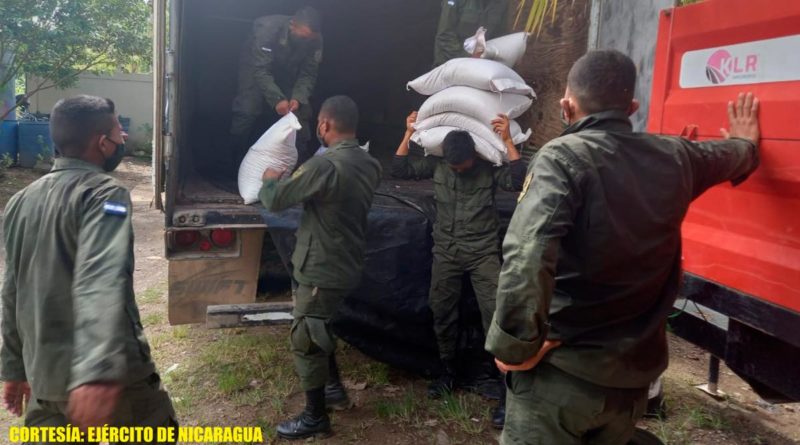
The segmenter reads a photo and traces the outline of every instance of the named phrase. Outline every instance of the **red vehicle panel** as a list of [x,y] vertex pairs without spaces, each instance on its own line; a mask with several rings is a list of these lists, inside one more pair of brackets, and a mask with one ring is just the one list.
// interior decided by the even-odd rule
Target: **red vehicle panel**
[[800,0],[710,0],[694,5],[663,11],[660,20],[648,131],[654,133],[702,139],[719,138],[719,129],[726,126],[725,104],[741,91],[751,91],[761,99],[761,166],[746,182],[737,187],[724,184],[709,190],[691,206],[683,227],[684,253],[684,269],[698,276],[800,313],[800,115]]

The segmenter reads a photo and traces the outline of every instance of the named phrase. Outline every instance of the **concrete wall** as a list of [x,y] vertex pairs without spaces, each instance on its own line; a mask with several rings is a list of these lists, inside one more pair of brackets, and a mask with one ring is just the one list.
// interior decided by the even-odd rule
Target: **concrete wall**
[[653,66],[655,57],[655,47],[658,29],[659,11],[673,6],[676,0],[594,0],[592,6],[592,25],[589,36],[589,48],[619,50],[632,58],[638,69],[638,78],[635,96],[641,103],[641,109],[631,117],[636,132],[646,130],[652,83]]
[[[30,99],[32,112],[49,113],[57,101],[64,98],[80,94],[87,94],[109,98],[114,101],[118,112],[121,116],[130,118],[130,142],[147,143],[152,138],[152,134],[143,130],[142,125],[152,127],[153,115],[153,89],[152,74],[118,74],[111,76],[97,76],[89,74],[80,75],[78,82],[75,87],[64,90],[50,89],[39,92]],[[28,85],[32,85],[35,79],[28,79]]]

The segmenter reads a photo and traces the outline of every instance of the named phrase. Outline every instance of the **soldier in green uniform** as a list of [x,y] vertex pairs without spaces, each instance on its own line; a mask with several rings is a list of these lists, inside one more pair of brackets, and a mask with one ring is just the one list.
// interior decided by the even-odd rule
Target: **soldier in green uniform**
[[758,164],[758,102],[750,93],[727,105],[731,130],[722,132],[726,140],[702,142],[633,132],[628,116],[639,107],[633,96],[637,69],[628,57],[614,50],[588,52],[571,67],[561,110],[568,126],[563,135],[543,146],[532,164],[503,244],[504,261],[497,294],[497,307],[485,348],[495,356],[508,384],[507,417],[500,444],[626,444],[646,406],[648,387],[667,366],[666,322],[679,290],[681,271],[681,223],[691,202],[710,187],[730,180],[734,185],[746,179]]
[[[456,353],[458,337],[459,304],[462,293],[462,278],[465,273],[469,275],[481,313],[484,330],[486,334],[495,308],[495,297],[500,269],[500,253],[499,224],[495,201],[497,187],[512,191],[521,189],[525,166],[510,136],[508,116],[499,116],[492,124],[505,143],[510,163],[498,168],[477,157],[472,137],[467,132],[455,131],[448,134],[443,143],[444,158],[429,156],[415,160],[409,159],[409,144],[417,114],[413,113],[407,118],[407,131],[393,159],[392,173],[395,178],[419,180],[433,178],[437,215],[433,230],[433,261],[429,302],[434,318],[434,327],[443,368],[443,374],[429,386],[429,396],[437,398],[454,389],[456,370]],[[493,426],[502,428],[505,414],[504,407],[505,397],[501,397],[498,407],[493,414]]]
[[323,146],[329,148],[324,154],[312,157],[287,180],[278,181],[283,172],[266,170],[260,197],[262,203],[269,211],[279,211],[301,203],[305,206],[292,259],[294,279],[299,283],[295,297],[294,320],[291,330],[291,343],[296,370],[306,395],[306,408],[300,415],[279,425],[276,432],[283,438],[296,439],[328,434],[331,428],[326,408],[345,409],[352,405],[341,382],[335,358],[336,339],[329,322],[347,296],[360,284],[363,266],[368,212],[381,177],[381,164],[360,147],[356,138],[359,111],[351,98],[336,95],[323,103],[318,118],[317,136]]
[[435,41],[434,58],[434,66],[438,66],[453,58],[468,57],[474,56],[464,51],[464,41],[475,34],[481,26],[487,29],[486,39],[502,36],[509,31],[510,0],[442,0],[441,14]]
[[252,142],[251,134],[255,121],[261,116],[266,103],[273,122],[291,111],[296,114],[303,128],[297,134],[297,146],[301,153],[301,159],[306,155],[304,151],[310,138],[309,123],[312,113],[309,99],[314,89],[322,56],[321,16],[314,8],[307,7],[298,11],[294,16],[276,15],[261,17],[255,20],[251,34],[243,46],[240,59],[238,92],[233,102],[231,130],[234,159],[237,167]]
[[[162,427],[175,426],[175,416],[168,394],[163,390],[144,335],[133,290],[134,261],[130,195],[127,189],[106,173],[115,169],[124,154],[124,135],[111,100],[90,96],[79,96],[58,102],[52,111],[50,126],[53,141],[60,154],[51,172],[16,194],[5,207],[4,236],[7,255],[2,293],[2,324],[1,377],[5,383],[4,404],[15,416],[24,414],[26,426],[64,426],[69,423],[81,427],[109,425]],[[22,404],[29,403],[25,412]]]

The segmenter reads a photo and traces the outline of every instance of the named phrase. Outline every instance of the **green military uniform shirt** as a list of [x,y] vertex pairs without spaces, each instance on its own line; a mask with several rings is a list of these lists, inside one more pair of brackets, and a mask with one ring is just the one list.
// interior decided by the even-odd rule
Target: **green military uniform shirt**
[[257,18],[254,24],[252,35],[245,45],[240,62],[240,76],[252,76],[272,110],[282,100],[296,99],[302,104],[308,105],[311,94],[315,86],[322,55],[322,37],[306,42],[292,40],[289,27],[292,16],[275,15]]
[[482,26],[487,29],[487,40],[507,34],[510,15],[510,0],[442,0],[442,9],[435,41],[434,66],[438,66],[453,58],[472,56],[464,50],[464,41],[468,38],[475,35],[476,31]]
[[476,160],[474,167],[465,173],[459,174],[452,170],[442,158],[429,155],[419,159],[411,159],[407,156],[394,156],[392,167],[393,176],[400,179],[434,179],[434,195],[437,206],[437,213],[433,231],[433,236],[436,248],[449,250],[456,247],[463,253],[482,256],[500,253],[499,224],[495,202],[495,194],[498,187],[509,191],[520,190],[524,178],[525,166],[523,160],[515,160],[502,167],[494,167],[488,162],[481,159]]
[[28,380],[35,398],[51,401],[67,401],[69,391],[86,383],[103,381],[130,384],[151,375],[155,370],[141,324],[133,290],[133,238],[129,192],[119,183],[96,166],[77,159],[58,158],[51,172],[16,194],[6,206],[4,232],[7,259],[2,294],[2,380]]
[[497,293],[497,307],[485,348],[505,363],[516,364],[536,355],[545,338],[564,342],[543,359],[571,375],[602,386],[616,388],[646,388],[667,366],[666,320],[679,290],[681,271],[681,223],[692,200],[714,185],[726,181],[742,181],[758,164],[757,148],[749,141],[738,139],[697,143],[678,138],[635,133],[625,112],[611,111],[588,116],[567,129],[563,135],[544,146],[533,161],[503,244],[504,261]]
[[313,287],[348,290],[356,288],[361,280],[368,212],[381,177],[380,163],[359,147],[357,139],[343,141],[330,148],[325,154],[313,157],[305,163],[287,181],[265,180],[260,193],[260,199],[265,208],[271,211],[280,211],[300,203],[304,203],[304,211],[296,234],[297,240],[292,258],[294,278],[298,283]]

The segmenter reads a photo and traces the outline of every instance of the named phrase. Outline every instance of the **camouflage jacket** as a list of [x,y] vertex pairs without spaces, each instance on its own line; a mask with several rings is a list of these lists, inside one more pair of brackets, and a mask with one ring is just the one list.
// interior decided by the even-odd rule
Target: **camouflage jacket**
[[521,188],[525,172],[525,163],[520,159],[500,167],[495,167],[485,160],[478,160],[471,170],[462,174],[455,173],[442,158],[433,156],[415,159],[404,156],[394,156],[391,175],[400,179],[433,179],[437,213],[433,231],[433,236],[436,248],[445,249],[457,248],[464,253],[474,255],[498,254],[500,249],[499,232],[500,227],[496,208],[495,195],[498,188],[510,191],[517,191]]
[[358,146],[358,141],[354,139],[340,142],[321,155],[313,157],[305,163],[287,180],[265,180],[260,193],[260,199],[265,208],[271,211],[280,211],[301,203],[304,210],[296,236],[297,240],[292,259],[294,278],[298,283],[321,288],[349,290],[357,287],[360,282],[364,261],[363,257],[366,241],[367,215],[372,203],[374,193],[380,183],[381,169],[379,162]]
[[124,187],[98,167],[76,159],[58,158],[51,172],[16,194],[5,209],[4,235],[7,258],[2,294],[2,380],[28,380],[35,398],[51,401],[67,401],[69,391],[86,383],[103,381],[127,384],[143,379],[155,371],[143,330],[133,291],[134,258],[130,194]]
[[564,371],[598,385],[622,388],[645,388],[667,367],[666,321],[679,290],[681,271],[681,224],[691,202],[709,188],[725,181],[741,182],[758,166],[758,152],[751,142],[740,139],[700,142],[633,132],[626,113],[612,111],[592,115],[572,125],[559,137],[544,146],[531,166],[503,244],[504,261],[498,287],[496,312],[486,340],[486,349],[505,363],[517,364],[537,354],[545,338],[564,342],[543,359]]
[[278,102],[285,100],[296,99],[302,104],[309,104],[309,99],[316,84],[319,66],[322,58],[322,38],[308,42],[298,42],[292,40],[289,29],[290,16],[273,15],[259,18],[255,20],[252,34],[245,44],[240,61],[240,71],[246,75],[252,75],[270,107],[274,109]]

